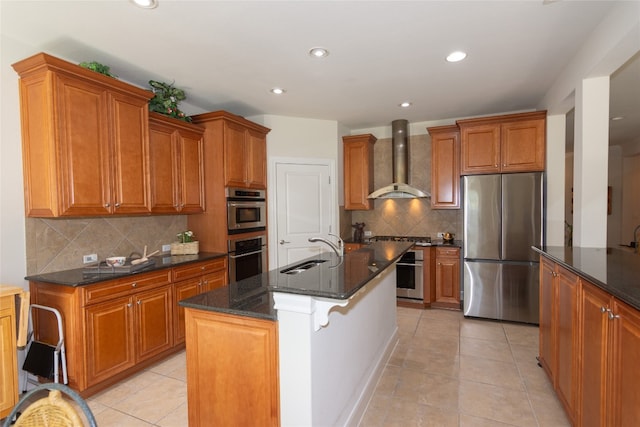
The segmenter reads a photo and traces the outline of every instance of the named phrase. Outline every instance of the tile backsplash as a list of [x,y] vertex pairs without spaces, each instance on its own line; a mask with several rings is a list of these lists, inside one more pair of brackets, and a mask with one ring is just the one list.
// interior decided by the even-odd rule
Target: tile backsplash
[[[369,211],[352,211],[351,219],[353,223],[364,222],[366,231],[372,231],[373,235],[422,236],[431,236],[434,240],[438,232],[450,232],[455,234],[457,238],[461,238],[462,228],[462,210],[431,210],[431,200],[427,199],[379,199],[374,201],[374,209]],[[409,183],[420,190],[431,192],[431,137],[427,134],[409,136]],[[377,140],[374,146],[374,190],[393,182],[392,162],[392,146],[391,138]]]
[[100,261],[109,256],[128,256],[132,251],[142,253],[146,244],[148,253],[162,249],[162,245],[176,241],[176,234],[187,229],[187,215],[172,215],[170,216],[121,217],[57,219],[26,218],[27,275],[44,273],[82,267],[83,255],[96,253]]

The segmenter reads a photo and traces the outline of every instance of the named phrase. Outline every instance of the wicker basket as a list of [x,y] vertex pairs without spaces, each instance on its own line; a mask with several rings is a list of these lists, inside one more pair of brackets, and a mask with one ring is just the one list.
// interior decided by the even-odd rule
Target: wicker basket
[[195,242],[181,243],[177,242],[171,243],[171,255],[194,255],[199,253],[199,241],[193,241]]

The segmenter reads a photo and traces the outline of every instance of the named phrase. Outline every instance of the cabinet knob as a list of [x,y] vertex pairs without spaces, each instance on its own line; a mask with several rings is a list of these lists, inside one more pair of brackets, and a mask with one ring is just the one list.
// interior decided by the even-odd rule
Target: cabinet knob
[[129,303],[128,302],[127,307],[131,308],[133,306],[131,305],[133,304]]
[[205,266],[203,266],[202,265],[201,270],[205,270]]
[[133,282],[131,286],[135,288],[137,285],[137,284],[135,281],[134,284]]
[[495,164],[494,167],[497,168],[498,166],[498,164]]
[[105,203],[104,207],[107,208],[111,207],[110,206],[110,203]]
[[120,207],[120,203],[118,202],[116,202],[115,205],[116,208]]
[[603,306],[600,308],[600,310],[603,314],[604,313],[608,311],[608,309]]
[[620,318],[620,315],[614,315],[612,311],[610,310],[608,310],[608,317],[611,321],[612,320]]
[[137,303],[139,305],[141,305],[141,300],[138,300]]

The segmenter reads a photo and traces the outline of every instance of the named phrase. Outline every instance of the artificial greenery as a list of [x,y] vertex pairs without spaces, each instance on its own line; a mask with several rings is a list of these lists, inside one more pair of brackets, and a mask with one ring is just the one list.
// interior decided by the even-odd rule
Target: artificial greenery
[[114,78],[118,77],[110,73],[110,67],[102,64],[95,61],[90,61],[92,62],[83,62],[79,64],[82,67],[101,74]]
[[176,88],[171,84],[150,80],[149,83],[155,95],[149,102],[149,110],[155,112],[189,122],[191,122],[191,118],[185,115],[178,107],[178,103],[186,98],[185,92],[183,90]]

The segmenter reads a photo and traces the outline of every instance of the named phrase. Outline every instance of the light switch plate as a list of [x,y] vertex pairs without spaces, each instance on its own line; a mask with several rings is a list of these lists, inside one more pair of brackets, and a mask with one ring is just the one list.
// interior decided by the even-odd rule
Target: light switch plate
[[438,232],[437,234],[437,238],[443,238],[444,236],[444,232]]
[[162,245],[162,252],[169,252],[171,249],[171,245],[169,244],[164,244],[166,245]]
[[371,237],[372,235],[372,231],[364,231],[364,236],[367,237]]

